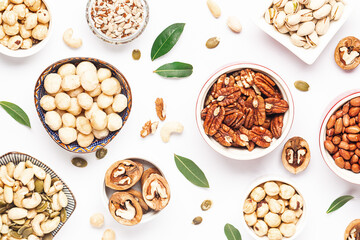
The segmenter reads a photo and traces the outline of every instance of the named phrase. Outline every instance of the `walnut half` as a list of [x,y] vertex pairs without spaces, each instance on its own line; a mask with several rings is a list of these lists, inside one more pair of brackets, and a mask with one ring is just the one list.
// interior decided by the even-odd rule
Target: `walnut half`
[[350,36],[342,39],[338,44],[335,50],[334,56],[335,60],[339,67],[340,67],[345,70],[351,70],[357,67],[360,63],[360,40],[352,36]]
[[355,219],[349,224],[345,231],[344,238],[344,240],[360,240],[360,219]]
[[134,197],[134,196],[126,192],[115,192],[111,197],[109,201],[109,210],[111,214],[114,218],[115,220],[124,225],[131,226],[137,224],[141,221],[142,217],[143,214],[142,209],[139,203]]
[[130,188],[136,184],[140,179],[142,175],[143,171],[143,167],[142,164],[127,159],[125,160],[118,161],[111,165],[107,171],[105,177],[105,182],[106,186],[115,190],[126,190]]
[[165,178],[164,178],[160,175],[156,173],[152,174],[150,174],[148,178],[144,181],[142,188],[143,192],[143,196],[146,203],[150,208],[156,211],[162,210],[162,209],[166,207],[169,202],[170,198],[170,188]]

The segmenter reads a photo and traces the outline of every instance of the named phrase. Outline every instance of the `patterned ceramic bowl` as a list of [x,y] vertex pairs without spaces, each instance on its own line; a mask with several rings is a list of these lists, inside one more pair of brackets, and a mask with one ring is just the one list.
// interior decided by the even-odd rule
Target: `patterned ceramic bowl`
[[39,117],[43,125],[47,132],[54,141],[60,146],[66,150],[71,152],[82,153],[87,153],[94,152],[98,149],[105,146],[118,134],[121,129],[110,133],[106,138],[102,139],[94,139],[90,146],[84,148],[84,147],[79,146],[77,142],[74,142],[70,144],[65,144],[60,141],[58,132],[50,129],[45,122],[45,111],[41,108],[40,103],[41,99],[46,93],[44,86],[44,81],[47,75],[51,73],[56,73],[61,66],[66,63],[71,63],[77,65],[83,61],[89,61],[93,63],[97,68],[107,68],[111,71],[113,76],[120,82],[121,88],[121,94],[124,94],[128,100],[126,109],[120,113],[123,123],[123,127],[128,119],[131,109],[132,103],[132,99],[131,90],[129,85],[126,79],[122,73],[117,69],[113,66],[108,63],[98,59],[93,58],[81,57],[76,57],[74,58],[69,58],[61,60],[47,67],[41,75],[36,83],[34,96],[35,104],[36,109]]
[[0,157],[0,166],[5,165],[10,162],[12,162],[16,165],[20,162],[29,161],[33,163],[35,165],[44,169],[46,173],[50,174],[52,178],[57,178],[63,183],[63,187],[62,191],[64,192],[68,199],[68,204],[66,208],[65,207],[67,218],[67,220],[63,223],[61,222],[55,230],[51,232],[52,236],[55,236],[60,230],[73,213],[76,207],[76,201],[74,195],[62,179],[50,168],[46,165],[40,161],[26,154],[21,153],[17,152],[11,152],[1,156]]

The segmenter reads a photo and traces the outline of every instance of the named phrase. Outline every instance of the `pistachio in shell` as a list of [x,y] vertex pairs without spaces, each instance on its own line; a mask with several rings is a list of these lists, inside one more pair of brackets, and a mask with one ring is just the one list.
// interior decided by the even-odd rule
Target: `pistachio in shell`
[[137,224],[141,221],[142,217],[143,214],[142,209],[139,203],[134,197],[134,196],[126,192],[115,192],[110,198],[108,207],[110,212],[114,219],[120,223],[121,224],[128,226],[136,225]]
[[310,149],[308,144],[307,141],[300,137],[294,137],[290,139],[289,139],[284,146],[282,153],[282,162],[285,168],[290,172],[294,174],[300,173],[306,169],[310,161],[311,156],[310,153]]
[[106,186],[115,190],[120,190],[120,191],[129,189],[137,183],[140,179],[143,173],[143,168],[142,164],[139,163],[131,160],[125,159],[126,160],[121,160],[114,163],[109,167],[106,173],[105,178],[105,182]]
[[338,44],[335,50],[334,57],[336,62],[338,66],[345,70],[351,70],[357,67],[360,63],[360,40],[357,38],[352,36],[348,36],[348,37],[343,38]]
[[168,204],[170,199],[170,188],[165,178],[158,174],[151,174],[144,182],[144,183],[142,187],[143,196],[144,200],[149,207],[154,210],[157,211],[164,209]]
[[152,174],[157,174],[162,175],[158,169],[156,168],[147,168],[149,169],[145,170],[141,178],[141,185],[143,185],[146,179]]
[[143,210],[143,213],[146,213],[149,209],[148,205],[147,205],[143,199],[143,197],[142,193],[138,191],[133,189],[129,189],[127,192],[134,196],[134,197],[139,203]]
[[349,224],[345,231],[344,236],[344,240],[360,240],[360,219],[355,219]]

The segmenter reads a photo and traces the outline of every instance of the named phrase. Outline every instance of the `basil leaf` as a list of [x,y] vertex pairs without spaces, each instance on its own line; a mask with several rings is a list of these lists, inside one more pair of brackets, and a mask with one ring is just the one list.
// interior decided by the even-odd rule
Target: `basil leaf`
[[193,66],[189,64],[180,62],[172,62],[174,63],[170,63],[163,65],[154,71],[154,73],[156,73],[161,76],[169,78],[180,78],[187,77],[191,75],[193,71]]
[[18,106],[17,105],[10,102],[2,101],[0,101],[0,106],[14,119],[21,124],[22,124],[31,128],[31,125],[28,117],[26,113]]
[[151,59],[152,61],[164,55],[170,51],[177,42],[183,31],[185,24],[186,23],[176,23],[171,25],[161,32],[156,39],[153,44],[151,51]]
[[349,201],[355,197],[348,195],[344,195],[346,196],[342,196],[338,198],[332,203],[327,211],[327,213],[330,213],[337,210],[347,203]]
[[209,184],[207,179],[205,175],[201,169],[191,160],[187,158],[174,154],[174,157],[176,165],[179,171],[183,174],[185,178],[195,185],[200,187],[209,188]]
[[228,240],[240,240],[242,239],[239,230],[229,223],[224,226],[224,231],[226,236]]

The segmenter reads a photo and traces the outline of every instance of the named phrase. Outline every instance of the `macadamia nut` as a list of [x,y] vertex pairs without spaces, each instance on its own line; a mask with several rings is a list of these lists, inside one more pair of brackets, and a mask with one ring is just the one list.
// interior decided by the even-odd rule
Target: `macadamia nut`
[[267,203],[262,201],[263,202],[258,203],[258,207],[256,213],[257,213],[257,217],[259,218],[263,218],[269,211],[269,207]]
[[44,85],[46,92],[50,94],[54,94],[58,92],[60,90],[61,82],[62,81],[61,76],[55,73],[51,73],[47,75],[44,81]]
[[284,199],[290,199],[295,193],[295,189],[292,187],[286,184],[282,184],[280,187],[280,191],[279,195]]
[[55,103],[57,108],[61,110],[65,110],[69,109],[70,105],[70,96],[65,93],[61,92],[59,93],[57,93],[55,97]]
[[84,72],[80,75],[80,79],[81,85],[84,89],[86,91],[91,91],[95,89],[98,85],[99,83],[96,72],[92,71],[93,70],[89,70]]
[[90,95],[90,96],[94,98],[98,96],[102,93],[101,90],[101,86],[99,83],[96,88],[94,90],[86,92]]
[[270,228],[268,232],[268,235],[267,235],[269,239],[270,240],[282,240],[283,237],[279,229],[277,228]]
[[105,112],[101,110],[99,110],[94,112],[93,112],[91,116],[91,126],[96,130],[102,130],[106,128],[107,126],[107,116]]
[[251,227],[251,226],[255,225],[257,221],[257,217],[254,211],[252,214],[245,214],[244,217],[245,221],[247,224],[247,225]]
[[123,111],[127,106],[127,98],[126,96],[122,94],[119,94],[115,96],[114,99],[112,106],[113,111],[119,113]]
[[48,31],[48,27],[46,25],[40,24],[36,26],[32,31],[32,37],[37,40],[43,40],[47,37]]
[[264,199],[266,194],[265,193],[264,189],[260,187],[256,187],[255,190],[254,188],[250,195],[251,199],[252,199],[257,202],[259,202]]
[[109,130],[106,128],[102,130],[97,130],[93,129],[93,133],[95,137],[95,138],[99,139],[103,139],[109,135]]
[[264,220],[266,224],[270,227],[278,227],[281,223],[281,219],[279,215],[271,212],[269,212],[269,213],[265,215]]
[[115,113],[112,108],[112,106],[110,106],[105,109],[103,110],[107,113],[106,114],[110,115],[108,114]]
[[106,68],[101,68],[97,71],[97,75],[100,83],[106,79],[110,78],[112,74],[110,70]]
[[84,92],[83,88],[81,87],[78,88],[70,91],[69,90],[68,95],[72,98],[77,98],[77,97],[80,93]]
[[56,107],[55,102],[55,98],[51,96],[47,95],[46,95],[42,97],[40,101],[40,106],[46,111],[50,111],[55,110]]
[[51,130],[56,131],[60,129],[62,125],[62,121],[60,115],[55,111],[48,111],[50,112],[46,112],[45,117],[45,122],[49,127]]
[[245,200],[243,207],[243,212],[247,214],[251,214],[251,213],[255,212],[256,208],[257,208],[257,204],[256,202],[249,198]]
[[289,204],[291,209],[296,210],[301,209],[303,206],[303,199],[300,195],[296,194],[295,195],[291,197]]
[[89,94],[85,93],[80,93],[77,97],[79,105],[83,108],[83,109],[88,110],[92,107],[93,103],[93,99]]
[[92,132],[92,128],[89,120],[86,118],[82,116],[81,116],[76,119],[76,128],[79,132],[84,134],[87,135],[91,133]]
[[117,92],[121,92],[121,87],[119,82],[116,78],[112,77],[111,78],[105,79],[105,80],[101,82],[101,89],[104,94],[111,96],[117,93]]
[[62,115],[62,120],[64,128],[65,127],[75,128],[76,126],[76,120],[75,116],[69,113],[66,113]]
[[266,182],[264,185],[264,189],[266,194],[270,196],[274,196],[279,194],[280,189],[278,185],[274,182]]
[[92,116],[95,111],[101,110],[98,106],[96,102],[95,101],[92,105],[92,106],[89,110],[85,111],[85,117],[89,119],[90,120]]
[[80,133],[78,133],[77,141],[79,145],[79,146],[83,147],[87,147],[90,146],[94,139],[94,135],[91,133],[87,135]]
[[107,116],[107,127],[109,130],[110,131],[114,131],[119,130],[122,126],[122,121],[121,117],[117,114],[116,113],[112,113]]
[[37,12],[37,21],[40,23],[45,24],[49,22],[50,20],[50,16],[47,10],[43,9],[42,9],[38,11]]
[[291,223],[292,224],[288,224],[285,223],[281,224],[279,229],[280,231],[284,237],[288,237],[288,238],[293,236],[295,234],[296,230],[296,225]]
[[70,91],[76,89],[80,87],[80,77],[76,75],[67,75],[63,77],[62,81],[61,86],[64,91]]
[[97,103],[99,107],[100,108],[104,109],[110,106],[111,104],[112,106],[113,100],[113,96],[110,96],[103,93],[101,93],[97,98]]
[[115,240],[116,238],[115,232],[114,231],[110,229],[106,229],[103,234],[102,239],[103,240]]
[[57,73],[62,77],[64,77],[68,75],[75,75],[76,73],[76,69],[75,65],[70,63],[67,63],[63,65],[58,69]]
[[88,71],[92,71],[96,73],[97,76],[97,70],[94,64],[88,61],[82,61],[81,64],[80,62],[76,68],[76,74],[80,76],[85,72]]
[[103,214],[99,213],[97,213],[95,214],[90,217],[90,222],[91,226],[98,228],[101,228],[104,224],[104,218]]
[[268,231],[268,227],[266,223],[264,221],[260,220],[258,220],[256,224],[255,224],[253,228],[256,235],[260,237],[264,236],[266,235]]
[[70,101],[70,107],[66,110],[70,113],[75,116],[78,116],[82,111],[82,109],[78,103],[77,98],[71,98]]
[[69,144],[77,140],[77,133],[75,129],[74,128],[64,127],[59,129],[59,137],[61,141],[65,144]]

